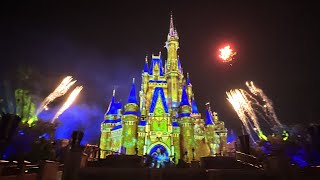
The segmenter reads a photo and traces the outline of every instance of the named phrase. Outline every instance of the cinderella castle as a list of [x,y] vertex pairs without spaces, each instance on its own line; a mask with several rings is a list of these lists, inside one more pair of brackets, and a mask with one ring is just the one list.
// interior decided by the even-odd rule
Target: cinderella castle
[[206,105],[206,114],[204,118],[199,112],[194,97],[194,93],[188,73],[185,78],[178,54],[179,44],[179,37],[177,31],[174,26],[172,17],[171,15],[169,31],[165,45],[167,52],[167,59],[163,62],[161,54],[157,55],[152,55],[150,62],[146,56],[142,76],[141,88],[137,97],[136,86],[133,78],[133,80],[127,103],[123,107],[121,102],[116,101],[115,92],[113,90],[113,95],[107,111],[104,116],[104,120],[101,125],[100,154],[100,158],[104,158],[109,155],[116,153],[131,155],[150,155],[156,158],[161,158],[166,161],[178,161],[178,159],[183,159],[188,162],[192,160],[199,160],[200,157],[207,156],[223,155],[226,151],[226,141],[227,131],[223,122],[219,120],[217,113],[212,111],[208,102]]

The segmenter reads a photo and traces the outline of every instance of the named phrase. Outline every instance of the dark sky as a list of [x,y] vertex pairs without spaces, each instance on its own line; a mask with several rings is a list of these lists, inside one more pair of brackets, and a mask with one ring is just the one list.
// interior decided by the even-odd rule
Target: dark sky
[[[30,1],[18,2],[14,1],[1,5],[0,46],[0,55],[1,67],[7,75],[15,72],[20,67],[28,67],[32,68],[36,77],[33,77],[37,93],[44,97],[50,92],[65,75],[71,75],[78,80],[78,84],[84,85],[84,89],[78,102],[100,107],[102,110],[106,110],[114,85],[117,89],[119,99],[126,101],[129,91],[131,80],[134,76],[140,83],[141,72],[145,55],[157,54],[161,51],[166,55],[164,45],[168,31],[170,11],[173,11],[175,25],[180,37],[180,52],[181,62],[185,72],[189,72],[198,105],[203,113],[205,102],[210,101],[214,110],[218,112],[228,128],[239,129],[240,122],[226,99],[225,91],[236,88],[245,88],[245,81],[250,80],[254,81],[274,102],[275,109],[281,121],[285,123],[304,123],[318,120],[316,109],[316,101],[320,98],[316,93],[316,85],[319,81],[315,62],[320,60],[317,45],[316,36],[319,32],[316,26],[318,22],[316,11],[316,4],[278,1],[205,1],[158,1],[138,2],[134,1],[122,2],[93,1],[65,3],[65,1],[49,0],[45,1]],[[217,57],[218,48],[229,42],[238,52],[237,60],[231,65],[220,63]]]

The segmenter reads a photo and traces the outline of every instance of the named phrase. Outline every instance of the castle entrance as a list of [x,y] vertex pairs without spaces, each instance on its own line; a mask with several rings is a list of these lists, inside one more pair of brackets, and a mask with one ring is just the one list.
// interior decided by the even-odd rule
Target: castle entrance
[[170,157],[170,153],[168,148],[163,144],[157,143],[152,145],[149,150],[149,154],[153,159],[153,167],[159,168],[164,167],[170,162],[169,155]]

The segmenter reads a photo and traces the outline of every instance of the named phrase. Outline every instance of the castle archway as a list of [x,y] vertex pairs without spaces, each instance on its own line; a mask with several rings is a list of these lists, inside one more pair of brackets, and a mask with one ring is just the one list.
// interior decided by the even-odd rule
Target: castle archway
[[147,151],[149,155],[153,157],[156,161],[161,162],[165,161],[166,162],[170,161],[169,156],[170,158],[171,153],[169,147],[165,144],[161,142],[155,142],[157,143],[153,143],[149,148],[148,151]]

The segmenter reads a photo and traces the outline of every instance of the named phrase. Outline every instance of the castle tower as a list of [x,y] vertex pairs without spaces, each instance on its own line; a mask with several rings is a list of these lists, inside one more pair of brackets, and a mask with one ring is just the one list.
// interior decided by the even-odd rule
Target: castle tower
[[166,73],[168,88],[168,101],[169,107],[174,109],[178,107],[179,99],[179,90],[182,85],[181,82],[183,76],[180,70],[181,68],[178,57],[178,53],[177,52],[179,48],[179,44],[178,40],[179,40],[178,34],[173,24],[173,18],[171,14],[170,22],[170,26],[165,47],[166,47],[167,51],[167,56]]
[[206,140],[209,146],[210,150],[210,155],[213,156],[217,155],[219,152],[219,147],[220,143],[219,140],[220,140],[216,132],[215,123],[214,125],[213,115],[211,109],[209,101],[207,104],[206,102],[206,115],[205,128]]
[[213,113],[213,117],[215,126],[215,130],[217,134],[219,137],[219,142],[220,150],[219,148],[221,155],[222,155],[226,153],[227,149],[226,150],[227,144],[227,130],[228,132],[227,128],[225,128],[224,122],[219,120],[218,113],[214,112]]
[[142,117],[146,117],[147,113],[146,104],[147,98],[146,96],[148,88],[149,74],[148,59],[147,55],[145,58],[145,62],[144,67],[142,74],[142,78],[141,89],[139,93],[140,99],[140,107],[141,115]]
[[187,156],[184,156],[185,161],[189,161],[192,160],[192,149],[195,148],[193,139],[194,134],[193,119],[191,116],[191,106],[190,106],[186,90],[186,86],[184,86],[182,91],[182,95],[181,100],[179,107],[179,116],[178,121],[180,128],[180,132],[181,136],[180,141],[181,148],[181,152],[184,155],[187,153]]
[[140,114],[139,107],[136,95],[134,80],[133,78],[133,80],[130,93],[128,99],[128,101],[124,108],[124,113],[122,117],[123,126],[122,129],[122,146],[125,150],[126,154],[131,155],[132,155],[136,154],[137,134],[137,123],[139,122]]
[[100,148],[101,150],[100,157],[105,159],[106,155],[111,154],[112,150],[111,148],[112,146],[111,138],[112,140],[111,134],[111,130],[115,127],[121,124],[121,120],[119,116],[119,102],[116,102],[115,99],[115,90],[113,90],[113,94],[107,112],[105,113],[104,120],[101,125],[101,129]]
[[201,118],[201,115],[196,104],[195,99],[193,94],[192,99],[192,105],[191,103],[192,109],[192,113],[191,115],[194,119],[194,143],[196,148],[195,149],[195,159],[199,160],[202,157],[207,156],[210,154],[210,150],[206,141],[205,127],[205,123],[204,119]]

